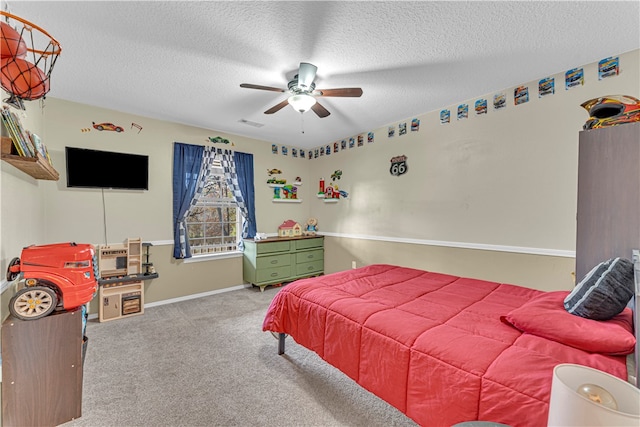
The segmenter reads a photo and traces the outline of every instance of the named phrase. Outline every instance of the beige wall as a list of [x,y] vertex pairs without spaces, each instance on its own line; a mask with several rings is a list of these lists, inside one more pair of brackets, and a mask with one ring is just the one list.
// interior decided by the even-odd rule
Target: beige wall
[[[0,283],[5,284],[5,273],[9,262],[15,257],[19,256],[21,248],[28,245],[32,242],[40,242],[45,232],[46,226],[45,206],[41,191],[43,187],[43,182],[30,177],[3,160],[0,165],[0,271],[2,275]],[[22,123],[25,127],[38,135],[42,134],[44,114],[39,107],[40,103],[36,102],[25,102],[26,111],[12,110],[17,113]],[[4,319],[8,314],[8,300],[16,292],[12,286],[0,295],[0,319]],[[7,97],[5,92],[1,90],[2,100]],[[2,136],[6,135],[2,125]]]
[[[45,239],[49,241],[81,240],[98,244],[120,242],[130,236],[140,236],[146,241],[172,241],[172,180],[173,142],[205,145],[208,137],[222,136],[232,141],[234,146],[219,144],[218,147],[254,154],[254,164],[256,179],[256,208],[258,212],[258,228],[273,230],[288,216],[300,221],[308,215],[306,205],[276,205],[271,202],[271,189],[265,185],[267,168],[279,168],[292,181],[297,174],[307,181],[309,163],[287,157],[272,155],[270,143],[216,131],[162,121],[55,99],[47,100],[45,140],[61,176],[58,182],[50,183],[44,195],[47,208],[47,222],[53,226],[47,227]],[[149,191],[104,190],[104,203],[102,190],[66,188],[64,147],[69,146],[149,155]],[[93,130],[81,133],[82,128],[91,128],[92,121],[114,123],[126,129],[121,133]],[[96,165],[96,173],[121,173],[114,165]],[[106,216],[107,237],[104,236],[103,208]],[[136,123],[144,128],[138,133],[136,128],[131,129],[131,123]],[[302,186],[300,196],[305,197],[306,186]]]
[[[312,213],[319,218],[320,230],[329,234],[325,240],[327,273],[349,268],[355,259],[358,265],[381,262],[519,284],[545,290],[570,289],[574,283],[578,136],[588,116],[580,104],[591,98],[614,94],[630,95],[640,99],[640,50],[620,55],[621,72],[617,77],[597,81],[597,63],[584,66],[586,85],[569,90],[564,89],[564,71],[554,75],[556,86],[555,95],[537,98],[537,80],[521,83],[529,87],[531,101],[516,107],[513,102],[513,88],[505,88],[508,107],[497,112],[490,106],[487,115],[476,116],[473,111],[475,99],[484,98],[491,102],[494,92],[448,106],[452,115],[451,124],[439,125],[439,110],[416,116],[420,121],[420,130],[399,137],[397,125],[405,121],[409,128],[412,117],[394,123],[396,136],[389,139],[387,126],[375,130],[375,143],[316,159],[313,169],[326,180],[336,168],[344,171],[338,185],[349,193],[349,199],[330,206],[314,199],[311,204]],[[389,173],[390,158],[406,154],[409,172],[397,178]],[[457,104],[469,103],[469,119],[458,121],[455,117]]]
[[[494,92],[448,106],[452,113],[452,122],[446,125],[439,125],[439,110],[420,115],[420,131],[398,136],[397,124],[405,121],[409,128],[412,117],[391,124],[396,126],[396,137],[388,138],[386,127],[375,130],[375,143],[322,157],[312,163],[314,170],[326,180],[336,168],[344,171],[338,185],[351,195],[346,201],[326,206],[319,200],[312,200],[311,209],[319,218],[320,230],[341,234],[393,239],[415,239],[425,242],[449,243],[462,246],[486,245],[520,251],[563,252],[575,250],[578,135],[589,114],[579,105],[589,99],[609,94],[625,94],[640,98],[640,67],[639,50],[620,57],[622,71],[619,76],[598,81],[596,64],[584,66],[586,85],[565,91],[562,72],[555,74],[557,93],[538,99],[537,81],[521,83],[529,87],[530,102],[517,106],[513,105],[513,88],[507,88],[507,108],[497,111],[490,106],[487,115],[476,116],[473,111],[475,99],[484,98],[491,102]],[[390,158],[406,154],[409,171],[397,178],[389,173]],[[455,117],[456,106],[464,102],[469,104],[469,119],[458,121]]]
[[[281,221],[290,218],[303,223],[309,215],[306,204],[272,204],[272,189],[265,184],[268,168],[279,168],[291,182],[297,176],[309,181],[309,160],[272,155],[271,143],[184,125],[156,120],[53,98],[48,98],[42,111],[37,103],[31,103],[32,111],[27,112],[25,119],[41,118],[41,123],[33,125],[25,121],[29,129],[39,129],[38,133],[46,144],[60,177],[58,181],[35,180],[2,161],[2,272],[13,256],[19,256],[22,247],[31,244],[72,241],[97,245],[121,243],[128,237],[139,237],[154,244],[151,259],[161,277],[145,283],[145,302],[150,303],[242,285],[242,256],[192,263],[173,259],[172,204],[172,170],[173,142],[206,144],[207,137],[220,135],[231,140],[234,146],[218,145],[223,148],[253,153],[256,179],[256,203],[258,229],[274,233]],[[134,191],[66,188],[65,146],[69,146],[149,155],[149,191]],[[91,125],[93,121],[114,123],[126,129],[122,133],[94,130]],[[95,173],[126,173],[114,165],[95,165]],[[7,314],[8,299],[16,291],[11,286],[2,296],[3,319]],[[307,199],[307,187],[303,185],[298,193],[301,199]],[[95,299],[90,306],[90,313],[96,313],[97,305]],[[34,224],[29,227],[15,227],[25,223]],[[142,126],[140,133],[131,123]]]
[[[388,139],[386,125],[375,130],[375,143],[309,161],[271,153],[271,143],[175,123],[166,122],[48,97],[42,110],[38,101],[29,103],[25,124],[45,140],[61,179],[57,182],[35,180],[1,161],[0,272],[25,245],[69,241],[98,244],[123,242],[129,236],[153,242],[152,259],[161,277],[145,284],[146,302],[156,302],[236,286],[242,283],[241,258],[188,263],[172,259],[172,213],[171,180],[173,141],[204,145],[208,136],[228,137],[236,145],[220,147],[254,154],[257,226],[259,232],[275,233],[278,225],[288,218],[303,223],[310,215],[318,218],[321,233],[326,233],[326,271],[333,272],[351,267],[352,259],[359,265],[384,262],[513,283],[544,289],[570,289],[574,261],[578,133],[588,116],[579,104],[593,97],[618,93],[640,97],[640,51],[620,55],[621,75],[598,82],[594,63],[585,67],[586,85],[569,91],[564,90],[562,70],[557,70],[555,95],[537,99],[537,80],[529,83],[530,103],[513,106],[513,88],[504,88],[508,96],[508,108],[481,116],[473,115],[474,100],[483,96],[490,102],[494,92],[468,100],[471,115],[466,121],[455,121],[456,104],[442,107],[452,109],[452,123],[440,126],[437,111],[419,114],[420,131]],[[66,188],[64,150],[65,145],[150,155],[150,190],[139,192]],[[268,168],[278,168],[289,181],[302,176],[301,204],[273,204],[272,189],[265,184]],[[325,204],[314,196],[320,176],[327,180],[336,169],[344,171],[339,186],[351,195],[337,204]],[[408,155],[409,173],[398,178],[389,175],[390,157]],[[82,131],[94,122],[112,122],[125,128],[125,133]],[[96,165],[96,173],[119,173],[112,165]],[[12,288],[2,294],[3,319]],[[406,122],[409,128],[412,116],[391,124]],[[142,126],[142,132],[130,127],[132,122]]]
[[325,262],[327,274],[351,268],[354,261],[357,267],[377,263],[400,265],[436,272],[444,272],[449,274],[518,285],[544,290],[571,290],[573,283],[574,258],[498,251],[426,245],[418,243],[403,243],[353,238],[325,237]]
[[[158,278],[144,282],[144,294],[145,304],[160,303],[166,300],[180,299],[186,296],[210,293],[242,284],[242,256],[220,259],[215,261],[187,263],[173,258],[173,245],[155,245],[150,248],[150,260],[160,273]],[[89,305],[89,313],[99,313],[98,298],[94,298]]]

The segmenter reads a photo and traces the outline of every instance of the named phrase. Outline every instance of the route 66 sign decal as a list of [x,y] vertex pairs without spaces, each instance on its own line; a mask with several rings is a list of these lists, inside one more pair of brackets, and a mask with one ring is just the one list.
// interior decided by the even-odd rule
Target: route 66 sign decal
[[408,169],[407,160],[407,156],[401,155],[391,158],[390,163],[391,161],[390,174],[393,176],[398,176],[402,175],[406,173]]

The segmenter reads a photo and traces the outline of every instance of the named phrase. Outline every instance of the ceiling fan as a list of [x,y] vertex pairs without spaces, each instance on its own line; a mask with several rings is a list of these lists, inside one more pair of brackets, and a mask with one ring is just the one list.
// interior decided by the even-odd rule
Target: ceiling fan
[[300,63],[298,72],[288,84],[288,90],[273,87],[244,83],[239,86],[245,88],[291,93],[288,98],[274,106],[264,112],[266,114],[272,114],[280,110],[289,104],[297,111],[304,113],[310,109],[314,111],[318,117],[323,118],[329,116],[330,112],[315,99],[321,97],[360,97],[363,92],[361,88],[315,89],[315,85],[314,80],[316,76],[317,67],[311,63]]

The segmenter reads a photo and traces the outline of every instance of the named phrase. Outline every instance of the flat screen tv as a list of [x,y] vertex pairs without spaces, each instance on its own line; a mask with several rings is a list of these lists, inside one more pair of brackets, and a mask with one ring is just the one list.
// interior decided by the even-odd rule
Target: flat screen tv
[[148,190],[148,156],[142,155],[104,151],[72,147],[65,147],[66,163],[67,187],[115,189],[138,190]]

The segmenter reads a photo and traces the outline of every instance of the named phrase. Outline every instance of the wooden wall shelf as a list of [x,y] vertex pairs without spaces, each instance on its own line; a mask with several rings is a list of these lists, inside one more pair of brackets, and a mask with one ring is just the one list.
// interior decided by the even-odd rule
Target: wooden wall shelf
[[275,198],[271,200],[275,203],[302,203],[302,199],[275,199]]
[[48,161],[39,154],[35,157],[25,157],[12,153],[13,144],[10,138],[6,137],[2,137],[1,150],[0,158],[20,170],[36,179],[47,180],[51,180],[55,181],[59,180],[59,173],[50,165]]

